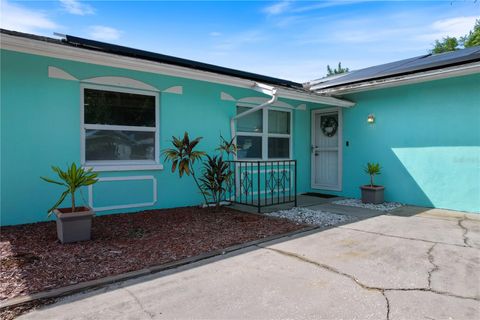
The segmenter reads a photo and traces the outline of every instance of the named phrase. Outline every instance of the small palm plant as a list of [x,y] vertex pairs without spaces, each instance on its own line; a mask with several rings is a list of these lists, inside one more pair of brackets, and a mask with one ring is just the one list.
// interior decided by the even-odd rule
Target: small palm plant
[[202,194],[206,203],[207,203],[207,199],[204,193],[202,188],[197,180],[194,168],[194,163],[200,160],[206,153],[202,151],[198,151],[194,150],[202,138],[203,137],[199,137],[190,141],[189,135],[185,131],[183,139],[172,136],[172,141],[173,148],[168,149],[162,152],[165,157],[166,162],[168,160],[172,162],[172,166],[171,171],[174,172],[178,169],[179,176],[182,177],[185,173],[188,177],[190,175],[194,178],[195,183]]
[[229,141],[225,139],[221,134],[220,137],[220,146],[216,149],[222,153],[228,154],[227,155],[229,161],[231,156],[232,155],[236,155],[237,150],[238,150],[237,146],[234,141],[235,141],[235,137],[234,137]]
[[223,160],[222,156],[212,156],[207,155],[207,161],[204,162],[204,169],[202,177],[199,180],[201,181],[202,185],[203,194],[210,197],[215,205],[216,209],[218,209],[225,193],[226,192],[233,173],[230,169],[229,163]]
[[365,173],[368,173],[366,174],[370,175],[370,186],[373,187],[374,187],[374,176],[376,175],[380,175],[381,173],[381,168],[379,164],[380,163],[370,163],[370,161],[364,169]]
[[52,170],[57,173],[58,176],[62,182],[53,180],[49,178],[45,177],[41,177],[44,181],[66,187],[66,190],[62,194],[58,200],[48,211],[48,216],[62,203],[68,194],[72,195],[71,196],[71,212],[76,212],[75,197],[75,192],[81,187],[92,185],[97,182],[97,173],[93,173],[91,168],[86,170],[81,167],[77,167],[74,162],[65,172],[58,167],[52,165]]

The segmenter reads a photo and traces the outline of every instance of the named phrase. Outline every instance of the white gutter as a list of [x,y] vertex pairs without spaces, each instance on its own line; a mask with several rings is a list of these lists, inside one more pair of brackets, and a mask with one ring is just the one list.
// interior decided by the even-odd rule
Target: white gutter
[[231,134],[231,138],[236,137],[235,126],[235,120],[262,109],[276,102],[278,98],[277,95],[277,89],[273,87],[264,84],[260,84],[255,82],[252,88],[255,90],[271,96],[271,99],[257,106],[250,109],[231,118],[230,123]]
[[313,86],[309,89],[319,94],[338,95],[359,92],[392,87],[423,82],[427,81],[436,80],[452,77],[480,73],[480,62],[474,62],[474,63],[429,71],[408,75],[375,80],[354,84],[340,86],[332,88],[328,88],[322,89],[329,83],[322,83],[316,86]]

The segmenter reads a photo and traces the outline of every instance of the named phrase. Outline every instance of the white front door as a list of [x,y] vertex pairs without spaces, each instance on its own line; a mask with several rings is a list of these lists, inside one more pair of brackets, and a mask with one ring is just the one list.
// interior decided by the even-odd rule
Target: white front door
[[341,191],[342,173],[342,114],[340,108],[330,108],[328,109],[320,109],[312,111],[311,163],[312,163],[311,173],[312,177],[312,188],[319,189]]

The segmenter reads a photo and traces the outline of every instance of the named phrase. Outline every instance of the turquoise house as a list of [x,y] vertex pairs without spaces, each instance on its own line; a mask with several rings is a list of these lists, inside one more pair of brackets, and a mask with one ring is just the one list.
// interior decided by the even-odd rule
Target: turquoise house
[[170,147],[170,136],[180,136],[187,130],[192,137],[203,136],[199,149],[214,153],[221,135],[227,138],[235,136],[239,149],[237,161],[296,161],[296,193],[315,192],[359,198],[359,186],[369,181],[362,169],[367,162],[380,162],[383,170],[376,183],[386,186],[385,199],[414,205],[474,212],[480,212],[480,47],[438,55],[427,55],[308,82],[304,84],[70,36],[59,39],[48,38],[1,29],[1,206],[1,226],[47,221],[46,211],[57,198],[61,189],[40,180],[39,176],[52,176],[50,165],[65,166],[73,161],[100,173],[100,181],[92,187],[81,191],[80,202],[92,206],[98,214],[106,214],[201,204],[202,198],[189,178],[179,178],[161,158],[161,150]]

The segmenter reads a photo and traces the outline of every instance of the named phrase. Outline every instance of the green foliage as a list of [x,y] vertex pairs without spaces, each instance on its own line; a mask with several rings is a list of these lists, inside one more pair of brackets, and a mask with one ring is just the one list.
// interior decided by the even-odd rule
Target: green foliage
[[223,197],[228,187],[231,180],[233,173],[230,169],[229,163],[223,160],[222,156],[212,156],[207,155],[207,161],[204,162],[204,168],[202,177],[199,180],[201,181],[202,189],[204,194],[212,199],[216,206],[218,208]]
[[466,48],[476,46],[480,46],[480,19],[477,19],[473,29],[468,34],[463,37],[460,38],[460,43]]
[[345,73],[349,71],[349,68],[344,68],[341,66],[341,62],[339,62],[338,65],[338,67],[333,69],[328,65],[327,66],[327,76],[330,76]]
[[97,173],[93,173],[91,168],[86,170],[81,167],[77,167],[74,162],[65,172],[58,167],[52,165],[52,169],[58,176],[62,182],[53,180],[49,178],[45,177],[41,177],[44,181],[66,187],[66,190],[63,192],[58,200],[48,211],[49,217],[52,212],[55,209],[64,201],[65,197],[69,194],[71,195],[72,205],[72,212],[76,212],[75,199],[75,193],[77,189],[81,187],[86,186],[92,185],[97,182]]
[[435,54],[440,53],[454,51],[459,49],[471,47],[480,45],[480,19],[477,19],[475,23],[474,28],[466,35],[458,39],[454,37],[444,37],[441,41],[435,40],[433,49],[430,50],[430,52]]
[[443,41],[435,40],[434,47],[431,51],[431,53],[436,54],[441,53],[458,50],[458,40],[454,37],[446,37],[441,40]]
[[198,182],[195,173],[193,166],[195,162],[200,160],[206,153],[202,151],[196,151],[195,148],[203,137],[199,137],[190,141],[189,135],[185,131],[183,139],[172,136],[172,141],[173,148],[167,149],[162,152],[165,157],[165,161],[172,161],[172,166],[171,171],[174,172],[178,169],[180,179],[185,173],[188,177],[190,174],[193,178],[199,190],[202,194],[204,198],[205,202],[207,202],[205,195],[202,188]]
[[379,164],[380,163],[370,163],[370,161],[364,169],[365,173],[368,173],[366,174],[370,175],[370,184],[373,188],[374,184],[374,176],[376,175],[380,175],[381,173],[381,168]]
[[236,155],[238,149],[234,141],[235,141],[235,137],[234,137],[229,141],[225,139],[221,134],[220,136],[220,141],[221,139],[220,145],[216,150],[220,151],[223,155],[223,153],[227,154],[228,159],[230,160],[230,156],[232,155]]

